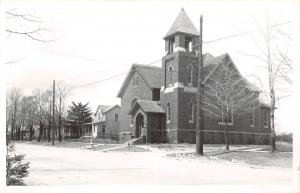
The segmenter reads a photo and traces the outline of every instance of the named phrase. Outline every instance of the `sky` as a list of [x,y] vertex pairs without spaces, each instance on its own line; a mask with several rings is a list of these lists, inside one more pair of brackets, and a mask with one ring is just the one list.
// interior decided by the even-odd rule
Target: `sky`
[[[19,30],[31,30],[39,28],[46,29],[38,33],[37,37],[48,42],[35,41],[23,35],[4,33],[2,46],[5,66],[6,82],[6,88],[14,87],[21,88],[25,95],[30,95],[33,89],[38,88],[44,89],[51,87],[53,80],[65,82],[71,88],[68,98],[68,104],[72,101],[85,103],[89,102],[94,112],[98,104],[109,105],[120,104],[120,100],[116,96],[128,71],[133,63],[146,64],[159,61],[151,65],[161,66],[160,60],[165,54],[163,37],[168,31],[182,7],[199,30],[199,20],[201,13],[203,16],[203,41],[206,42],[233,35],[233,37],[203,45],[203,53],[208,52],[215,56],[228,53],[243,76],[254,81],[253,75],[259,76],[265,83],[266,77],[266,71],[262,68],[263,64],[256,58],[247,56],[245,53],[256,55],[260,54],[261,41],[256,39],[259,35],[259,27],[263,27],[268,17],[272,24],[278,24],[287,23],[280,26],[283,31],[290,32],[293,36],[293,31],[298,23],[297,16],[297,8],[293,1],[261,2],[250,3],[246,1],[242,2],[232,1],[225,2],[215,1],[167,1],[163,2],[153,1],[65,1],[3,1],[1,8],[1,14],[5,29]],[[292,118],[287,116],[293,106],[288,96],[280,102],[277,112],[279,130],[291,132],[293,128],[288,125]],[[14,13],[23,14],[39,22],[25,22],[11,17],[4,12],[9,10]],[[299,48],[292,43],[290,46],[294,53]],[[248,31],[252,32],[246,35],[237,35]],[[82,86],[93,82],[99,82],[88,86]]]

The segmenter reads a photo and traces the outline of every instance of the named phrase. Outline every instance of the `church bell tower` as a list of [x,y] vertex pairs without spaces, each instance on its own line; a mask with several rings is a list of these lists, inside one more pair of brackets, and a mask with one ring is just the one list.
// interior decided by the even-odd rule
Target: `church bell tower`
[[198,52],[199,37],[199,33],[195,26],[187,15],[183,7],[167,33],[164,37],[165,43],[165,55],[162,59],[162,68],[164,72],[164,80],[163,85],[161,88],[161,103],[166,113],[166,128],[169,142],[174,143],[182,143],[186,142],[191,143],[195,142],[195,103],[197,87]]

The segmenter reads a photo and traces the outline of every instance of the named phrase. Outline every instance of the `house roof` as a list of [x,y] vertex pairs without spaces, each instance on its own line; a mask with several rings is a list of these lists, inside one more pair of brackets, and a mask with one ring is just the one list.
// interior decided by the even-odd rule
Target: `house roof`
[[94,115],[96,115],[97,114],[100,109],[102,113],[103,112],[110,107],[106,105],[98,105],[97,109]]
[[228,53],[223,54],[219,56],[215,57],[208,53],[207,53],[205,58],[204,56],[204,69],[203,67],[205,77],[204,78],[204,82],[208,81],[207,80],[213,73],[221,63],[223,63],[227,56],[229,60],[234,66],[237,70],[244,83],[246,84],[247,88],[253,91],[257,92],[261,92],[261,89],[260,89],[255,85],[251,83],[245,78],[243,78],[234,64]]
[[187,15],[184,9],[182,8],[180,12],[167,33],[164,37],[164,39],[174,34],[179,33],[184,33],[193,35],[198,36],[199,36],[199,32],[198,31],[190,19]]
[[142,78],[151,89],[154,88],[159,88],[162,86],[163,82],[163,72],[161,68],[159,67],[152,66],[139,64],[133,64],[130,69],[119,91],[117,97],[121,97],[123,94],[132,77],[134,73],[134,72],[138,72]]
[[121,107],[118,105],[113,105],[115,106],[111,106],[104,110],[103,113],[106,113],[112,110],[112,109],[119,108]]
[[133,114],[138,107],[140,107],[144,112],[149,113],[165,113],[165,112],[158,103],[157,101],[141,100],[137,100],[136,102],[131,109],[130,108],[129,114]]

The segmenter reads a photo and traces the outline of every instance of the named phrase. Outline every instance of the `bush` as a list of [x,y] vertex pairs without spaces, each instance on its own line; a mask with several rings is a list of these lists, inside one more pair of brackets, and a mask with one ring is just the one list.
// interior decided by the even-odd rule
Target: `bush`
[[276,135],[276,140],[278,141],[289,142],[293,142],[293,134],[291,133],[287,134],[289,133],[281,133]]
[[7,148],[6,163],[6,184],[9,185],[25,185],[23,179],[24,177],[28,176],[29,173],[28,170],[30,166],[29,167],[29,162],[24,163],[23,160],[25,155],[23,154],[17,155],[13,153],[15,150],[15,148],[13,144],[8,144]]

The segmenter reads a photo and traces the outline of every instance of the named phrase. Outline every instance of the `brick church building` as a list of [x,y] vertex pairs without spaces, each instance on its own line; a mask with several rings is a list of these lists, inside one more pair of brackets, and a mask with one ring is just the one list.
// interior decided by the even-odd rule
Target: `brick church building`
[[[120,122],[120,133],[125,132],[131,132],[135,138],[143,137],[149,143],[195,143],[195,129],[197,80],[198,76],[197,72],[199,61],[198,57],[199,51],[195,45],[199,44],[199,32],[189,18],[183,8],[167,33],[164,37],[166,54],[162,58],[162,63],[161,67],[137,64],[132,65],[117,95],[121,99]],[[260,90],[243,78],[243,83],[251,93],[255,93],[252,105],[245,105],[244,109],[250,109],[245,113],[241,114],[231,111],[228,123],[229,131],[229,142],[235,144],[251,144],[258,143],[265,144],[269,143],[270,126],[269,121],[269,108],[267,104],[261,101]],[[224,132],[225,128],[223,110],[220,118],[205,116],[205,130],[204,143],[224,143]],[[237,73],[238,70],[228,54],[224,54],[216,57],[207,53],[203,55],[204,65],[204,81],[211,79],[216,76],[220,70],[220,66],[224,63],[229,63]]]

